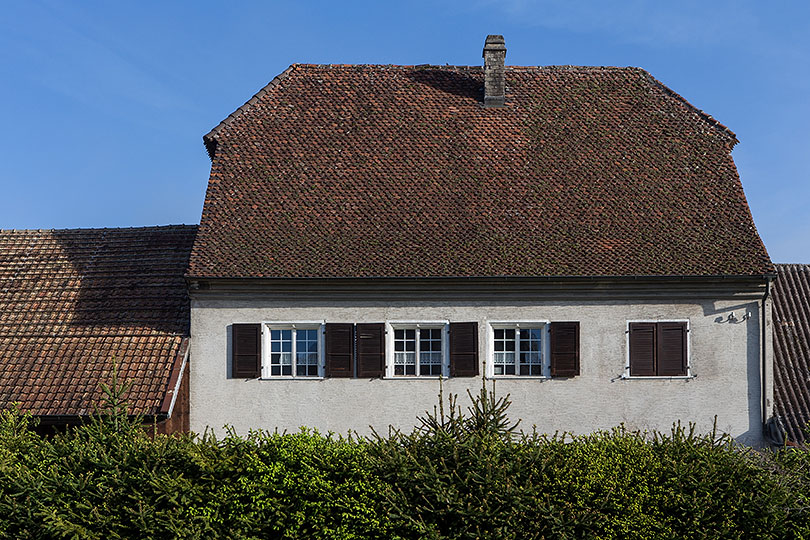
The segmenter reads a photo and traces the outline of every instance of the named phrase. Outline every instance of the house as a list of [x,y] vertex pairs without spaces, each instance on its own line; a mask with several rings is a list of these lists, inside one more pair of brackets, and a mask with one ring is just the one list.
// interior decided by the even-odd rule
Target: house
[[731,153],[738,140],[730,130],[641,69],[608,67],[506,67],[504,38],[489,35],[483,51],[484,67],[293,64],[203,138],[213,164],[200,225],[186,274],[191,302],[190,427],[195,431],[231,425],[240,433],[252,428],[296,430],[301,425],[340,433],[409,427],[435,404],[441,376],[445,392],[461,394],[480,388],[482,375],[513,400],[511,413],[527,430],[588,432],[624,423],[630,428],[668,430],[675,421],[693,422],[704,432],[716,425],[742,442],[760,444],[773,408],[769,285],[775,270],[756,230]]
[[100,384],[112,383],[113,362],[117,363],[121,381],[131,381],[133,385],[125,397],[133,414],[142,414],[162,432],[188,431],[188,379],[189,301],[183,277],[196,231],[196,225],[111,229],[31,230],[0,230],[0,410],[15,404],[39,418],[41,433],[79,422],[104,404]]
[[777,277],[773,285],[774,357],[775,414],[782,420],[784,427],[784,437],[788,443],[807,444],[810,426],[810,264],[776,264]]

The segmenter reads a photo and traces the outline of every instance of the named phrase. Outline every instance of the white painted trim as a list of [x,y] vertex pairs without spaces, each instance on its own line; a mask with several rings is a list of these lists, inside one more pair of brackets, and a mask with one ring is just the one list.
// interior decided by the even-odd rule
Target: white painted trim
[[[621,378],[623,380],[686,380],[695,378],[698,376],[692,373],[691,352],[691,323],[690,319],[635,319],[626,321],[625,338],[625,366]],[[686,349],[687,375],[673,376],[630,376],[630,345],[629,341],[630,335],[629,325],[632,323],[686,323]]]
[[[486,349],[485,362],[485,378],[489,380],[505,380],[516,379],[520,380],[539,379],[546,380],[552,378],[550,372],[550,320],[539,319],[530,321],[524,320],[507,320],[485,321],[486,326],[485,345]],[[543,329],[541,359],[542,371],[544,375],[504,375],[494,375],[494,329],[501,329],[538,328],[540,325]],[[516,373],[519,369],[519,351],[516,350]]]
[[628,376],[622,375],[621,380],[689,380],[697,378],[697,375],[677,376]]
[[[260,372],[259,380],[321,380],[325,378],[325,320],[318,321],[262,321],[261,326],[261,336],[262,348]],[[292,336],[291,357],[291,367],[292,375],[284,375],[274,376],[270,374],[269,353],[270,355],[270,328],[274,329],[287,330],[317,330],[318,348],[318,358],[317,362],[318,376],[299,376],[295,375],[296,367],[296,335]]]
[[[438,379],[438,375],[394,375],[394,369],[395,341],[394,330],[399,329],[441,329],[442,333],[441,341],[442,345],[442,378],[449,378],[449,341],[448,334],[449,324],[448,320],[415,321],[389,320],[385,322],[385,362],[383,379],[390,380],[421,380]],[[419,339],[417,336],[416,359],[415,372],[419,372]]]
[[450,320],[390,320],[385,321],[392,326],[397,326],[402,325],[406,326],[427,327],[432,327],[437,328],[449,324]]
[[169,409],[167,414],[167,418],[171,418],[179,390],[182,380],[184,371],[189,357],[191,347],[191,343],[189,339],[188,345],[183,358],[181,365],[180,370],[173,394]]
[[294,381],[315,381],[326,380],[327,378],[323,376],[299,376],[295,377],[289,376],[272,376],[268,377],[260,377],[254,380],[265,381],[275,381],[279,380]]

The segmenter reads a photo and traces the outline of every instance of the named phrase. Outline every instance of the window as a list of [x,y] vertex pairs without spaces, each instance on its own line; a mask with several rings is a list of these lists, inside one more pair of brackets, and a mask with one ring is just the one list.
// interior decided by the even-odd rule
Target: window
[[688,363],[688,321],[640,321],[628,323],[628,357],[625,372],[625,377],[685,377],[690,375]]
[[490,376],[531,376],[546,377],[550,375],[550,369],[548,361],[549,356],[545,351],[547,340],[547,325],[543,323],[516,324],[492,324],[492,366]]
[[321,330],[320,326],[291,324],[266,324],[264,337],[266,345],[262,365],[262,377],[268,378],[275,377],[322,377]]
[[412,325],[392,323],[391,328],[393,335],[393,354],[389,357],[388,376],[396,377],[403,376],[447,376],[447,364],[445,340],[445,325],[438,326],[417,324]]

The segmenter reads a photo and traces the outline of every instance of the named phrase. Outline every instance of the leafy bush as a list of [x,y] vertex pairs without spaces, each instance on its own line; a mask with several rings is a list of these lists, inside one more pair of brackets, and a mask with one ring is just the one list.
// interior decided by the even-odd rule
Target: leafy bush
[[736,446],[727,436],[696,435],[691,427],[675,426],[670,434],[629,432],[622,427],[586,436],[522,434],[508,418],[509,396],[498,398],[483,386],[464,411],[454,396],[440,397],[439,405],[410,433],[395,431],[369,439],[343,438],[305,430],[295,434],[253,432],[242,438],[230,431],[225,437],[147,435],[138,419],[128,418],[120,395],[125,386],[113,383],[108,394],[109,405],[86,424],[48,439],[34,433],[34,420],[15,408],[0,412],[0,538],[551,538],[810,538],[810,453],[803,451],[758,452]]

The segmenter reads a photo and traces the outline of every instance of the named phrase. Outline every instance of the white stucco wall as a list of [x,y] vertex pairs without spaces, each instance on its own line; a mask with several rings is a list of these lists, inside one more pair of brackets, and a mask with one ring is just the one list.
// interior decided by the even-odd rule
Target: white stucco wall
[[[510,417],[521,420],[524,431],[536,426],[540,432],[570,431],[578,434],[625,424],[630,428],[668,430],[674,421],[696,422],[699,431],[710,431],[716,414],[718,428],[747,444],[758,444],[761,439],[760,330],[760,302],[752,299],[705,300],[635,300],[565,301],[511,300],[506,304],[495,299],[476,301],[430,299],[402,300],[351,300],[327,297],[304,300],[267,298],[228,300],[209,297],[192,299],[190,374],[191,430],[201,432],[208,428],[220,433],[226,424],[243,433],[252,428],[291,430],[304,426],[346,434],[349,430],[368,435],[371,426],[383,433],[389,425],[406,429],[416,424],[416,417],[435,406],[440,383],[435,380],[327,379],[317,380],[248,380],[228,378],[230,324],[271,321],[380,322],[395,320],[478,321],[481,371],[488,346],[486,326],[490,321],[580,321],[581,375],[575,378],[542,380],[498,379],[495,391],[500,395],[511,393]],[[690,321],[690,363],[693,380],[621,380],[627,356],[627,320],[682,320]],[[467,405],[466,390],[479,391],[481,378],[450,378],[444,382],[445,392],[460,394],[459,404]],[[738,322],[726,320],[733,310]],[[748,312],[751,318],[739,320]]]

